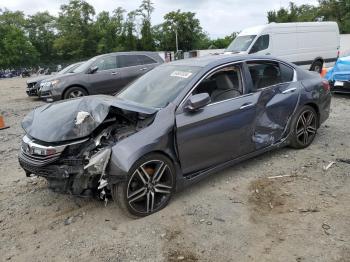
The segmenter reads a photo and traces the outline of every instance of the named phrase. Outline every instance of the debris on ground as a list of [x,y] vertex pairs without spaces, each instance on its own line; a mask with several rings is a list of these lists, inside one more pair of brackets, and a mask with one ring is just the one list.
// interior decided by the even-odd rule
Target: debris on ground
[[333,167],[331,166],[337,162],[331,161],[333,162],[331,162],[326,166],[323,167],[323,170],[326,171],[331,167]]

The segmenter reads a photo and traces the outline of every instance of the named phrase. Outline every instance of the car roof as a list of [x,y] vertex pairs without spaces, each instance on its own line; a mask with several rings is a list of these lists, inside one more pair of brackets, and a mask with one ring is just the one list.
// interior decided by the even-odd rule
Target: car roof
[[249,60],[253,60],[257,59],[262,60],[270,60],[275,61],[273,60],[282,61],[279,59],[277,59],[271,56],[267,56],[247,55],[225,54],[218,54],[216,55],[209,55],[201,57],[179,60],[168,63],[167,64],[177,65],[182,66],[194,66],[203,67],[214,66],[226,63],[242,61]]

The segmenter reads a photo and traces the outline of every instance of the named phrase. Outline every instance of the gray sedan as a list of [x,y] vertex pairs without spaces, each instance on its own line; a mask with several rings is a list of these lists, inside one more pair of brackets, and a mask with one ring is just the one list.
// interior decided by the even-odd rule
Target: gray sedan
[[308,147],[314,139],[318,128],[329,117],[331,97],[329,85],[318,73],[305,71],[292,64],[275,58],[252,56],[233,56],[217,55],[174,62],[162,65],[141,77],[115,97],[109,96],[95,96],[74,99],[37,108],[24,119],[22,125],[26,133],[23,139],[19,160],[27,175],[34,174],[47,178],[50,187],[56,191],[79,195],[96,195],[105,200],[111,195],[123,210],[134,216],[145,216],[163,209],[176,191],[224,168],[262,153],[288,145],[298,149]]

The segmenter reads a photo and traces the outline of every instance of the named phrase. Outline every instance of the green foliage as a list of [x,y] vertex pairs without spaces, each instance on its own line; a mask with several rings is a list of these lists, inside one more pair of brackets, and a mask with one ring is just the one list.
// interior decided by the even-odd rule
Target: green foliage
[[22,12],[11,12],[7,10],[0,12],[0,36],[1,34],[0,43],[0,68],[12,68],[35,64],[37,61],[38,56],[38,52],[29,40],[29,39],[25,33],[24,29],[26,26],[26,21]]
[[227,48],[230,43],[236,38],[237,34],[235,32],[230,35],[226,36],[222,38],[218,38],[216,39],[211,41],[211,44],[210,49],[222,49]]
[[142,17],[141,31],[140,48],[140,49],[149,51],[153,51],[155,50],[155,46],[154,39],[152,34],[151,19],[151,15],[154,10],[153,3],[149,0],[142,0],[142,2],[138,10],[137,9],[138,14]]
[[39,53],[39,60],[45,63],[49,63],[56,58],[56,54],[53,46],[56,38],[55,32],[56,24],[56,19],[47,12],[39,12],[27,18],[26,30],[28,34],[30,41],[35,48]]
[[340,32],[343,33],[350,33],[350,0],[320,0],[319,3],[320,7],[319,8],[319,15],[326,21],[337,21],[340,28]]
[[350,33],[350,0],[319,0],[319,6],[307,5],[302,5],[298,6],[291,1],[288,8],[281,8],[277,11],[273,10],[267,13],[268,22],[275,22],[279,23],[288,22],[327,21],[335,21],[338,23],[341,33]]
[[93,25],[93,17],[95,13],[94,7],[82,0],[72,0],[66,5],[62,5],[57,22],[58,36],[54,43],[54,47],[61,58],[66,60],[81,59],[95,55],[97,47],[97,33]]
[[161,39],[157,39],[160,44],[160,48],[164,50],[176,50],[176,31],[178,38],[178,50],[186,51],[203,48],[203,44],[206,40],[207,36],[203,31],[200,25],[200,21],[195,17],[195,13],[189,12],[181,12],[181,10],[176,11],[170,12],[164,16],[164,21],[162,25],[157,28],[159,33],[155,34]]

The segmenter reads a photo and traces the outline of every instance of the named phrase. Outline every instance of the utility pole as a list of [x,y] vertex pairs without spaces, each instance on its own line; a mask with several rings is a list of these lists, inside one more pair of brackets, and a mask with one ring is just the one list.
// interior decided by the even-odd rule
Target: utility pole
[[177,29],[175,26],[175,30],[176,44],[176,54],[178,51],[178,38]]

